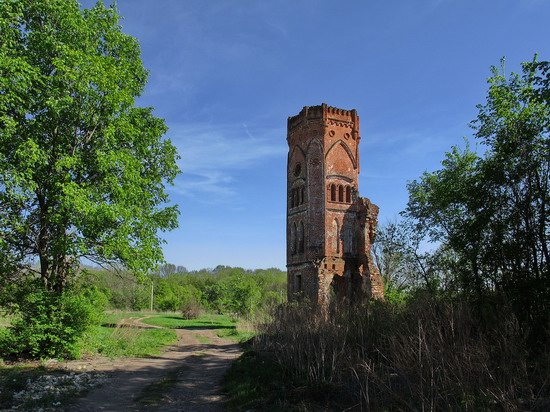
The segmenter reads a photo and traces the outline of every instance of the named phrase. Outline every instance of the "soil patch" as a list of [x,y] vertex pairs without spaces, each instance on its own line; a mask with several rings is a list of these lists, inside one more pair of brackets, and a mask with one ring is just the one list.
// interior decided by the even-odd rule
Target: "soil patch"
[[[178,341],[159,356],[143,358],[125,358],[112,360],[99,358],[67,362],[62,365],[66,370],[103,372],[107,374],[107,382],[101,387],[93,390],[65,410],[83,412],[108,411],[222,411],[225,400],[219,385],[222,377],[231,362],[240,356],[241,352],[239,345],[217,336],[214,330],[208,329],[195,330],[177,329]],[[144,318],[119,321],[119,327],[158,328],[141,322]]]

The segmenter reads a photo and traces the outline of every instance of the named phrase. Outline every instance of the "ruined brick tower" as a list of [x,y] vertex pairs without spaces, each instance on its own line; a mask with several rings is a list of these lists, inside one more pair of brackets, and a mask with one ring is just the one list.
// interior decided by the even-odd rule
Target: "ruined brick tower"
[[358,197],[359,151],[358,146],[360,141],[359,120],[356,110],[345,110],[324,105],[304,107],[298,115],[288,118],[287,140],[289,146],[287,180],[287,251],[288,301],[304,298],[323,306],[333,300],[355,302],[368,298],[383,298],[383,287],[380,275],[372,260],[371,247],[375,235],[378,212],[378,207],[365,198]]

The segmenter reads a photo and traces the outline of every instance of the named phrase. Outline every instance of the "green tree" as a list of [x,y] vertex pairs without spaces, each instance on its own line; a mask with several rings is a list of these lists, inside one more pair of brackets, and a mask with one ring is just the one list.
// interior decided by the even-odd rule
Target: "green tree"
[[260,288],[251,275],[243,274],[237,272],[222,279],[217,285],[220,292],[220,302],[221,306],[226,312],[239,314],[243,316],[253,314],[260,302],[262,293]]
[[416,291],[427,291],[433,296],[440,294],[444,291],[448,292],[453,291],[453,278],[450,272],[452,259],[452,251],[444,244],[435,246],[425,244],[425,233],[420,225],[412,223],[408,220],[397,222],[389,222],[378,227],[376,240],[373,246],[373,254],[374,260],[384,280],[385,298],[388,302],[402,303]]
[[194,305],[198,307],[199,305],[200,292],[192,285],[186,283],[186,279],[181,275],[173,275],[164,278],[159,276],[155,278],[155,308],[156,308],[162,311],[173,311],[173,312],[181,310],[183,305]]
[[[46,290],[61,293],[71,281],[83,258],[102,264],[113,264],[141,274],[152,270],[162,258],[160,232],[177,227],[177,207],[168,205],[165,183],[172,184],[178,172],[176,150],[169,140],[161,138],[166,131],[165,122],[153,115],[153,109],[136,107],[135,100],[144,90],[148,74],[141,62],[138,41],[120,30],[118,9],[98,2],[93,8],[82,10],[76,0],[0,0],[0,272],[4,282],[15,282],[34,271],[38,273]],[[40,264],[37,270],[32,265],[36,260]]]
[[454,254],[454,268],[458,276],[462,292],[482,302],[488,295],[497,292],[515,307],[517,315],[535,329],[547,322],[550,311],[550,257],[549,253],[550,211],[550,62],[537,62],[536,56],[533,61],[522,65],[522,75],[512,73],[508,79],[504,73],[504,63],[500,70],[493,67],[486,104],[478,106],[479,115],[472,125],[484,151],[482,157],[468,149],[461,151],[455,148],[446,157],[441,170],[423,175],[420,180],[409,183],[409,202],[405,214],[416,221],[418,229],[427,233],[430,239],[444,243]]

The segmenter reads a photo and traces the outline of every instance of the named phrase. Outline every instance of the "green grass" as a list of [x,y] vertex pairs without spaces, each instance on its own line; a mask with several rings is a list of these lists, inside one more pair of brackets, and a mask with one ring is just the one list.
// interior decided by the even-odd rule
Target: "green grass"
[[143,323],[174,329],[212,329],[235,328],[236,322],[230,317],[226,315],[221,315],[209,314],[203,315],[196,319],[187,319],[175,314],[159,314],[143,320]]
[[238,329],[240,328],[236,327],[233,329],[222,329],[217,331],[217,336],[230,339],[238,343],[244,343],[250,340],[254,335],[254,333],[249,331],[243,331]]
[[[196,319],[187,320],[176,314],[141,312],[111,312],[106,314],[103,325],[92,328],[86,335],[82,341],[81,348],[81,353],[89,355],[98,354],[112,358],[121,357],[144,357],[159,354],[166,345],[173,343],[178,339],[174,329],[188,329],[197,330],[208,329],[215,330],[218,336],[228,338],[237,342],[244,342],[252,337],[252,332],[238,330],[236,321],[229,316],[223,315],[206,314]],[[135,318],[141,318],[149,316],[142,320],[143,323],[162,327],[167,329],[144,329],[128,327],[116,328],[116,323],[122,319]],[[197,338],[200,343],[209,343],[207,338],[201,336]]]
[[[80,344],[80,353],[87,356],[100,355],[112,358],[123,357],[142,357],[158,355],[167,345],[176,342],[177,336],[174,330],[182,328],[199,330],[204,329],[210,329],[215,330],[218,336],[230,339],[236,342],[243,342],[251,338],[253,334],[250,332],[239,330],[236,321],[229,316],[223,315],[206,314],[197,319],[187,320],[175,314],[148,312],[115,312],[106,312],[102,325],[91,328],[82,338]],[[121,319],[140,318],[148,316],[142,323],[159,326],[167,329],[144,329],[128,327],[115,327]],[[0,336],[4,328],[2,324],[9,324],[9,317],[0,317]],[[201,336],[197,338],[200,343],[209,343],[207,338]]]
[[159,326],[172,329],[195,329],[193,330],[208,329],[215,330],[218,336],[230,339],[236,342],[244,342],[250,339],[254,333],[246,331],[239,330],[237,321],[226,315],[207,314],[195,319],[186,320],[180,316],[172,314],[164,314],[151,317],[143,320],[143,323]]
[[104,323],[109,324],[115,324],[119,321],[123,319],[134,318],[140,318],[151,315],[153,316],[158,314],[155,312],[136,312],[114,311],[109,311],[105,313]]
[[86,335],[82,341],[81,348],[81,353],[90,355],[99,354],[110,358],[123,357],[144,357],[157,355],[168,345],[174,343],[177,339],[177,335],[173,330],[165,329],[151,329],[129,328],[125,327],[121,328],[115,328],[102,326],[98,326],[91,329]]

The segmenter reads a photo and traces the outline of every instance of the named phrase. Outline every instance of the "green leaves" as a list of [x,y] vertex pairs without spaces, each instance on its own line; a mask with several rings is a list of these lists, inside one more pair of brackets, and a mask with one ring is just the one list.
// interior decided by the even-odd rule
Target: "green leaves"
[[62,357],[71,358],[78,356],[78,340],[89,327],[98,323],[103,315],[104,304],[97,291],[91,289],[86,293],[65,292],[61,294],[56,294],[45,290],[39,285],[34,284],[32,290],[20,297],[19,304],[19,314],[14,320],[9,330],[12,346],[3,348],[3,356],[28,357],[37,359]]
[[409,201],[405,215],[417,222],[419,227],[427,232],[432,240],[441,242],[452,250],[459,258],[456,268],[463,292],[472,293],[479,299],[491,291],[498,291],[515,305],[519,316],[533,325],[546,322],[550,307],[550,257],[549,250],[550,222],[550,71],[548,62],[538,62],[536,56],[532,62],[523,64],[523,73],[505,77],[503,65],[501,70],[493,67],[486,103],[478,106],[479,117],[471,124],[485,151],[482,158],[467,150],[461,152],[456,148],[446,155],[442,169],[432,173],[425,173],[420,180],[409,183]]
[[[163,120],[155,117],[152,108],[135,108],[135,99],[143,92],[148,74],[141,61],[138,41],[122,32],[116,7],[99,2],[90,10],[82,10],[76,0],[5,0],[0,3],[0,124],[0,254],[17,257],[20,276],[28,273],[29,262],[36,258],[40,261],[40,272],[47,289],[60,291],[69,283],[82,257],[99,263],[110,263],[144,273],[152,269],[162,258],[161,241],[156,233],[175,228],[177,224],[177,206],[168,206],[165,184],[171,184],[178,173],[176,150],[169,140],[161,139],[167,129]],[[3,265],[0,258],[0,274],[15,270]]]

